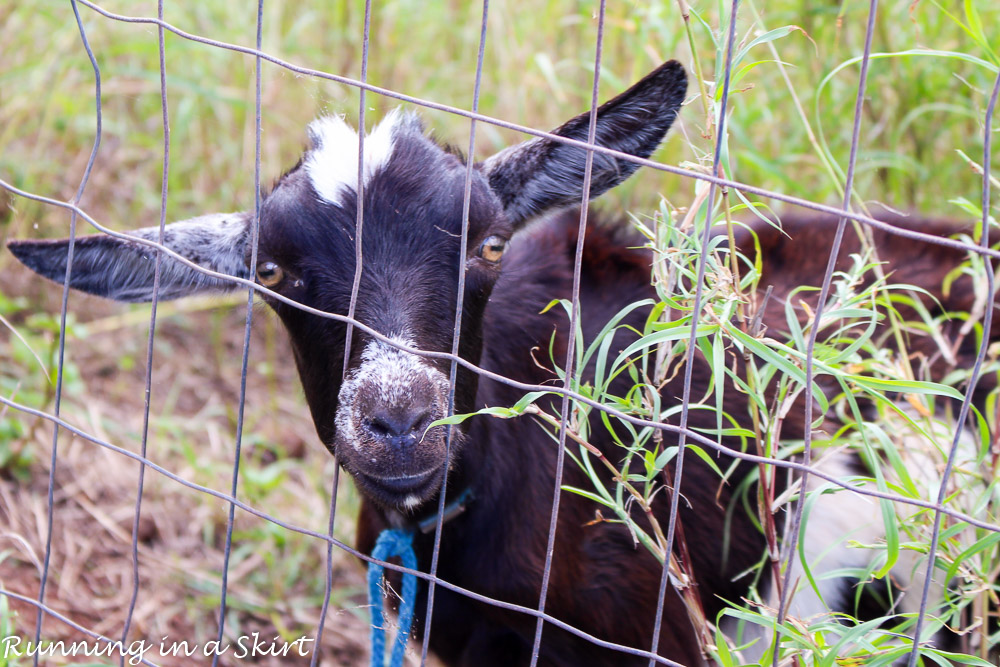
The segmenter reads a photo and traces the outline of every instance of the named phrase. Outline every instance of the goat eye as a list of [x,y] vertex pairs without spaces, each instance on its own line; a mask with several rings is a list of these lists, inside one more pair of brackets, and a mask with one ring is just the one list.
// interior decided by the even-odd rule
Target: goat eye
[[494,235],[487,238],[480,247],[479,252],[480,257],[491,263],[498,263],[501,259],[506,247],[507,241],[499,236]]
[[268,261],[258,263],[256,273],[258,281],[265,287],[273,287],[279,284],[284,279],[284,272],[276,263]]

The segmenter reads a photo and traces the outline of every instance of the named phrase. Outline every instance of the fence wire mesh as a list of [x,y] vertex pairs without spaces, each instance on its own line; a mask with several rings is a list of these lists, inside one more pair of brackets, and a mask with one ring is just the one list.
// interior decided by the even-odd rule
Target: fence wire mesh
[[[134,615],[145,594],[140,577],[140,538],[146,468],[188,489],[217,498],[227,506],[218,598],[216,642],[223,643],[233,610],[228,596],[238,510],[325,545],[325,587],[312,639],[318,650],[331,618],[335,553],[342,552],[367,562],[373,559],[337,538],[339,467],[333,466],[326,533],[300,526],[239,497],[244,442],[255,296],[263,295],[307,313],[348,325],[342,376],[348,376],[352,336],[358,332],[408,353],[449,363],[449,414],[453,413],[458,367],[523,391],[561,395],[556,472],[548,514],[547,547],[538,603],[533,608],[493,598],[437,577],[446,494],[440,493],[432,559],[426,572],[381,561],[391,571],[414,574],[429,586],[418,663],[429,662],[436,587],[535,619],[531,665],[536,665],[547,626],[559,628],[599,646],[648,660],[650,664],[681,665],[658,654],[665,599],[672,580],[670,556],[674,551],[688,444],[796,475],[803,490],[810,477],[855,494],[934,513],[933,532],[925,556],[920,605],[913,628],[907,664],[917,665],[944,519],[1000,534],[1000,526],[949,506],[949,487],[963,431],[956,427],[934,499],[920,499],[881,488],[855,485],[812,465],[812,429],[806,428],[799,458],[779,458],[730,449],[688,425],[695,354],[687,354],[684,370],[683,398],[677,424],[638,417],[573,389],[576,337],[568,336],[562,387],[523,383],[481,367],[459,355],[465,274],[463,258],[450,352],[419,350],[383,334],[355,318],[364,265],[362,256],[365,168],[365,121],[371,94],[469,120],[460,258],[467,257],[470,206],[478,127],[500,128],[586,150],[568,329],[576,331],[594,155],[607,155],[679,178],[699,180],[708,186],[707,202],[735,192],[835,216],[838,222],[807,341],[803,386],[813,387],[816,339],[834,278],[840,244],[849,221],[916,241],[967,251],[982,258],[988,296],[995,292],[992,260],[1000,258],[1000,252],[990,246],[991,144],[1000,73],[996,75],[983,120],[981,218],[977,244],[890,225],[853,206],[855,172],[864,135],[863,123],[873,40],[881,17],[877,0],[869,2],[853,116],[853,125],[840,208],[726,178],[726,125],[733,82],[734,52],[747,44],[738,42],[740,0],[721,10],[719,36],[725,42],[710,170],[677,167],[596,145],[597,106],[602,96],[602,42],[606,29],[606,3],[601,0],[593,6],[595,36],[588,136],[583,142],[479,112],[491,5],[483,0],[471,106],[468,110],[370,83],[368,74],[372,0],[365,1],[359,78],[298,65],[264,49],[268,2],[257,2],[255,46],[251,48],[192,33],[164,19],[164,0],[158,1],[156,17],[123,15],[88,0],[74,0],[53,10],[75,18],[82,52],[91,62],[94,80],[94,141],[75,195],[64,201],[23,185],[0,170],[0,186],[11,195],[69,212],[69,243],[57,332],[55,377],[50,410],[0,394],[3,410],[43,420],[52,428],[44,523],[44,554],[39,565],[37,596],[15,592],[0,581],[2,597],[37,610],[32,634],[35,644],[45,639],[52,620],[67,625],[84,636],[111,645],[115,640],[112,630],[97,631],[48,605],[60,458],[66,433],[138,463],[137,490],[130,524],[130,596],[119,641],[126,646],[136,634]],[[168,89],[172,68],[165,39],[168,34],[213,49],[244,54],[254,66],[253,175],[254,202],[250,265],[256,266],[262,198],[262,125],[266,107],[261,68],[274,66],[290,74],[342,84],[358,91],[358,190],[355,235],[356,269],[347,314],[324,312],[304,305],[251,280],[215,272],[188,260],[164,244],[171,166],[171,140]],[[587,407],[639,428],[651,428],[678,442],[669,484],[670,467],[663,468],[664,484],[670,491],[669,521],[664,538],[666,547],[651,646],[624,646],[603,640],[545,612],[552,568],[573,404]],[[157,463],[146,449],[155,415],[151,415],[161,265],[165,256],[198,272],[243,287],[248,291],[237,396],[231,484],[227,492],[215,489]],[[137,452],[63,418],[61,410],[65,386],[65,349],[71,312],[69,287],[79,218],[105,235],[148,246],[156,257],[144,363],[144,408]],[[102,149],[102,72],[80,9],[91,12],[89,19],[156,26],[162,142],[159,235],[157,242],[130,237],[103,224],[80,205]],[[784,580],[776,614],[778,627],[785,621],[807,494],[799,492],[790,512],[790,527],[780,555]],[[982,312],[982,334],[955,423],[966,424],[989,347],[992,306]],[[702,314],[711,227],[703,225],[691,312]],[[701,319],[693,317],[686,348],[696,350]],[[813,424],[814,403],[812,391],[804,391],[805,424]],[[678,28],[689,19],[686,3],[675,6]],[[450,450],[454,426],[448,424],[447,446]],[[320,650],[311,653],[310,664],[319,664]],[[775,650],[772,665],[781,665],[781,655]],[[227,658],[215,652],[212,665]],[[143,656],[141,664],[159,664]]]

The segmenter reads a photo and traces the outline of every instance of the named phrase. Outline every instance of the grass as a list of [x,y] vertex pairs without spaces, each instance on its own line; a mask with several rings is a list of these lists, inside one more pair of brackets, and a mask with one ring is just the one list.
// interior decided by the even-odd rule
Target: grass
[[[880,3],[873,51],[889,55],[872,60],[855,185],[856,199],[968,221],[977,219],[980,182],[973,163],[981,161],[984,106],[1000,62],[993,26],[1000,25],[1000,6],[986,0],[946,4],[897,0]],[[733,179],[823,203],[840,204],[868,3],[747,2],[737,19],[738,57],[729,108],[723,172]],[[0,4],[0,178],[32,192],[67,199],[75,192],[94,138],[93,74],[69,7],[60,0]],[[242,325],[239,298],[162,306],[155,349],[150,440],[150,458],[189,480],[220,490],[229,489]],[[168,33],[165,41],[171,142],[168,220],[252,205],[254,59],[194,43]],[[101,152],[80,205],[102,222],[125,230],[158,222],[162,138],[156,28],[146,25],[116,23],[80,7],[102,73],[103,133]],[[549,0],[531,4],[493,3],[490,12],[480,110],[485,114],[548,130],[588,106],[594,58],[596,4]],[[55,566],[47,601],[85,623],[98,622],[100,605],[121,609],[131,589],[129,548],[137,466],[62,434],[57,473]],[[324,532],[333,462],[316,442],[277,323],[260,311],[253,346],[240,498],[294,523]],[[622,2],[608,7],[600,86],[605,99],[669,57],[679,58],[704,84],[694,84],[681,122],[655,159],[701,171],[710,169],[728,4],[693,2],[689,33],[674,2]],[[226,505],[147,474],[138,619],[144,632],[213,636]],[[62,415],[122,447],[139,448],[148,307],[120,308],[73,294]],[[398,0],[373,7],[368,74],[370,83],[437,102],[470,109],[481,8],[472,3]],[[261,629],[291,637],[314,622],[322,596],[325,551],[320,544],[237,513],[229,631]],[[6,252],[0,255],[0,391],[30,406],[52,409],[60,291],[31,279]],[[0,584],[37,581],[34,564],[45,544],[45,493],[51,435],[49,424],[0,409],[0,511],[18,541],[0,564]],[[358,78],[364,13],[358,3],[264,3],[264,50],[293,63]],[[357,114],[359,96],[354,88],[295,75],[265,62],[263,76],[262,180],[267,183],[295,162],[305,141],[304,126],[319,112]],[[192,33],[242,45],[254,44],[253,8],[213,0],[165,3],[165,21]],[[349,558],[339,556],[327,650],[342,664],[357,662],[363,651],[364,611],[358,609],[361,576]],[[699,199],[694,181],[645,169],[604,201],[605,209],[628,209],[647,225],[663,199],[682,212]],[[69,217],[62,211],[0,193],[0,239],[65,236]],[[440,112],[425,111],[426,124],[444,141],[464,145],[469,123]],[[476,153],[482,157],[522,138],[513,132],[480,123]],[[349,542],[357,498],[344,483],[336,535]],[[100,5],[113,13],[152,16],[156,4],[110,0]],[[0,619],[30,633],[35,613],[14,604]],[[398,102],[368,94],[369,124]],[[945,545],[955,563],[964,562],[959,538]],[[110,636],[121,632],[121,615],[105,625]],[[67,632],[50,619],[46,632]],[[986,499],[969,509],[985,512]]]

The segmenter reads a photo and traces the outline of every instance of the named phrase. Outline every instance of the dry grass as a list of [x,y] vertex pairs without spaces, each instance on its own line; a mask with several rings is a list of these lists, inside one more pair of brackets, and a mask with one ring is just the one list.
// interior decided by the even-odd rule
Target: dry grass
[[[63,431],[60,436],[55,481],[53,547],[46,604],[84,626],[113,638],[120,635],[132,590],[131,541],[139,467],[136,462]],[[238,398],[243,317],[237,308],[216,308],[161,317],[157,336],[148,458],[186,479],[215,489],[227,490],[233,454],[234,416],[231,411]],[[138,535],[140,591],[133,621],[133,637],[184,639],[201,644],[214,638],[228,505],[147,470]],[[265,382],[251,382],[239,498],[299,526],[324,533],[329,509],[323,487],[333,471],[330,457],[317,443],[292,370],[279,363]],[[282,530],[246,513],[237,511],[230,573],[228,635],[235,637],[256,631],[269,638],[279,633],[289,640],[314,633],[323,594],[325,544]],[[142,425],[144,364],[121,361],[145,357],[146,318],[128,318],[99,300],[74,296],[76,312],[89,313],[92,332],[69,345],[68,355],[88,385],[84,395],[66,397],[63,418],[97,437],[137,452]],[[36,452],[29,479],[0,478],[0,582],[14,592],[36,598],[46,533],[46,495],[52,430],[49,421],[28,421],[22,445]],[[324,664],[359,664],[366,660],[367,628],[361,565],[339,551],[334,553],[335,608],[324,632]],[[287,357],[284,337],[261,310],[253,348]],[[353,526],[354,492],[345,483],[337,537],[349,541]],[[80,639],[80,634],[51,618],[44,623],[46,639]],[[18,629],[30,637],[36,613],[28,605],[15,603]],[[32,292],[27,276],[14,274],[10,281]],[[191,337],[190,329],[212,332],[210,339]],[[166,659],[162,664],[190,664]]]

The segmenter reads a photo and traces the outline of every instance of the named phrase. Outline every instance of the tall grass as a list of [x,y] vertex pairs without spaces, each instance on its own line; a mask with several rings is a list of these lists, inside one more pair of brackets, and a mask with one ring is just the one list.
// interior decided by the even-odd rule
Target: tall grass
[[[978,39],[964,14],[950,15],[932,3],[891,2],[881,6],[874,51],[894,54],[928,47],[944,55],[900,55],[873,62],[858,186],[860,196],[932,213],[958,213],[947,199],[977,189],[977,177],[955,150],[978,153],[982,109],[998,57],[987,39],[1000,11],[989,2],[972,3],[985,35]],[[834,166],[846,163],[857,66],[848,64],[828,81],[824,77],[860,54],[868,2],[825,3],[779,2],[743,5],[738,28],[742,44],[769,30],[797,26],[779,39],[753,46],[736,70],[730,120],[732,177],[824,203],[837,200],[837,188],[811,136],[815,136]],[[0,170],[21,187],[62,196],[71,195],[94,134],[92,78],[72,17],[60,0],[43,0],[0,7],[0,41],[5,47],[0,79]],[[173,153],[170,175],[171,215],[247,206],[252,188],[252,57],[193,43],[168,33],[166,47]],[[485,114],[550,129],[587,106],[596,33],[595,9],[585,3],[550,1],[524,7],[503,2],[491,5],[481,109]],[[105,147],[84,205],[107,221],[127,227],[153,219],[159,186],[160,121],[156,34],[151,26],[112,22],[84,8],[82,14],[104,76]],[[369,79],[374,84],[462,108],[470,108],[480,9],[475,3],[423,3],[398,0],[373,7]],[[265,3],[264,50],[294,63],[358,78],[360,71],[362,8],[347,2],[307,4]],[[612,3],[608,11],[602,90],[610,96],[666,58],[678,57],[691,67],[690,47],[674,3]],[[299,156],[305,124],[319,112],[357,114],[357,90],[337,84],[300,77],[264,63],[263,158],[265,179],[276,177]],[[246,46],[253,44],[255,12],[220,2],[165,3],[165,20],[193,33]],[[721,4],[692,4],[692,39],[711,90],[721,74],[719,38]],[[683,113],[684,138],[669,141],[656,157],[668,163],[704,164],[712,152],[700,101]],[[681,202],[690,185],[675,177],[647,173],[620,194],[636,211],[655,211],[657,192]],[[12,229],[26,236],[29,225],[65,217],[22,201]],[[424,114],[437,135],[452,142],[465,134],[466,121],[435,112]],[[477,150],[484,156],[519,138],[512,132],[483,126]],[[105,9],[131,15],[155,15],[155,3],[104,2]],[[397,102],[369,94],[370,122]],[[795,109],[793,95],[802,103],[804,118]]]

